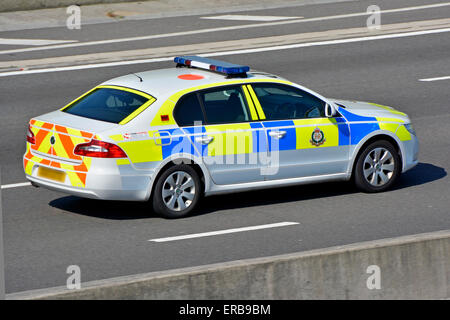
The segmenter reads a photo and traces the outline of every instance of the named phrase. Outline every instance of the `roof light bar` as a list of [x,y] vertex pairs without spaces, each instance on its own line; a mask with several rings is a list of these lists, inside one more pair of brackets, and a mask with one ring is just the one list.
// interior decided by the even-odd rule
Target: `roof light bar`
[[196,67],[202,69],[209,70],[221,73],[228,75],[243,75],[251,69],[247,66],[244,66],[222,61],[211,59],[195,56],[181,56],[174,58],[174,62],[177,63],[177,66],[185,66]]

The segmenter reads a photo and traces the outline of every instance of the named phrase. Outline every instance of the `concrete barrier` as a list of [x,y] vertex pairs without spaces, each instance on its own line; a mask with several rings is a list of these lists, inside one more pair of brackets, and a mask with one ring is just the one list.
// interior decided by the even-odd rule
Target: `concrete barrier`
[[94,4],[109,3],[126,2],[137,1],[135,0],[0,0],[0,12],[15,11],[25,10],[40,9],[49,8],[62,7],[69,6],[74,4],[81,5]]
[[[446,299],[450,298],[450,230],[437,232],[379,240],[291,254],[245,260],[160,272],[136,275],[83,283],[80,290],[69,290],[63,287],[29,291],[7,295],[7,299]],[[373,280],[375,275],[368,272],[368,266],[378,265],[380,272],[380,289],[368,289],[367,283],[376,284]]]

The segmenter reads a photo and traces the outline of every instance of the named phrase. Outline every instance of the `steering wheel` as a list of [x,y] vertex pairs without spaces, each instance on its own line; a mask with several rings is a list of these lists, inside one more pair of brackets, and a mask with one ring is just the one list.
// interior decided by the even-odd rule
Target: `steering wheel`
[[288,102],[287,102],[280,105],[276,108],[275,114],[280,118],[292,118],[293,115],[295,118],[295,108],[293,104]]

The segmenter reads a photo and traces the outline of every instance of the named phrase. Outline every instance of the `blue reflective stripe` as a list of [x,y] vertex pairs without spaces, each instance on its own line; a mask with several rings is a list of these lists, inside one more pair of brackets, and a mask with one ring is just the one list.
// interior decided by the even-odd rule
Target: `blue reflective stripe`
[[379,124],[377,123],[351,123],[350,125],[351,137],[351,143],[352,145],[357,144],[367,135],[372,132],[380,129]]
[[[162,150],[163,159],[167,158],[174,154],[183,153],[189,154],[191,155],[200,156],[195,149],[188,136],[184,134],[183,130],[177,128],[173,129],[159,130],[161,138]],[[167,131],[171,136],[171,138],[168,136]],[[200,131],[199,129],[196,130]]]
[[361,116],[353,114],[342,108],[340,108],[339,111],[347,120],[349,122],[359,122],[376,121],[378,120],[374,117],[369,117]]
[[[363,138],[372,132],[381,129],[375,117],[369,117],[356,115],[340,107],[339,111],[347,120],[349,122],[350,128],[351,139],[350,144],[354,145],[359,143]],[[341,129],[340,132],[341,135]]]
[[266,141],[265,132],[261,123],[257,122],[252,122],[254,123],[250,123],[251,128],[254,129],[262,129],[260,130],[253,130],[252,133],[252,151],[253,153],[262,152],[267,152],[267,145]]
[[350,143],[350,133],[349,126],[346,124],[340,124],[338,125],[339,137],[339,146],[343,146],[351,144]]
[[[267,131],[268,143],[269,151],[276,150],[281,151],[292,150],[296,150],[296,130],[294,126],[294,122],[291,120],[281,120],[283,121],[278,121],[262,122],[265,128],[275,128],[280,127],[279,131],[286,131],[286,135],[280,139],[275,139],[270,136],[269,132],[273,131],[277,131],[279,129],[268,129]],[[289,128],[283,128],[285,127],[291,127]]]
[[265,121],[261,123],[267,128],[278,127],[283,127],[294,126],[294,122],[291,120],[282,120],[278,121]]

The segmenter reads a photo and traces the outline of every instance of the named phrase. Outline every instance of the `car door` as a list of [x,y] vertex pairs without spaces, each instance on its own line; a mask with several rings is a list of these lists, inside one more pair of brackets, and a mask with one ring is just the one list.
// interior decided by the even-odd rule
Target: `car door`
[[[266,176],[267,180],[330,175],[346,172],[349,159],[349,127],[344,118],[338,114],[334,117],[325,117],[325,102],[316,96],[299,88],[289,85],[273,83],[252,84],[249,90],[258,111],[263,119],[262,123],[267,133],[269,158],[272,167]],[[278,168],[273,166],[278,162]]]
[[[196,149],[202,156],[202,161],[208,169],[214,183],[221,185],[263,181],[265,176],[262,172],[265,165],[260,158],[266,157],[267,149],[267,143],[264,128],[258,120],[252,101],[247,99],[248,93],[246,88],[240,85],[231,85],[202,90],[190,94],[182,98],[175,108],[174,115],[178,123],[189,136]],[[197,124],[192,120],[200,120]]]

